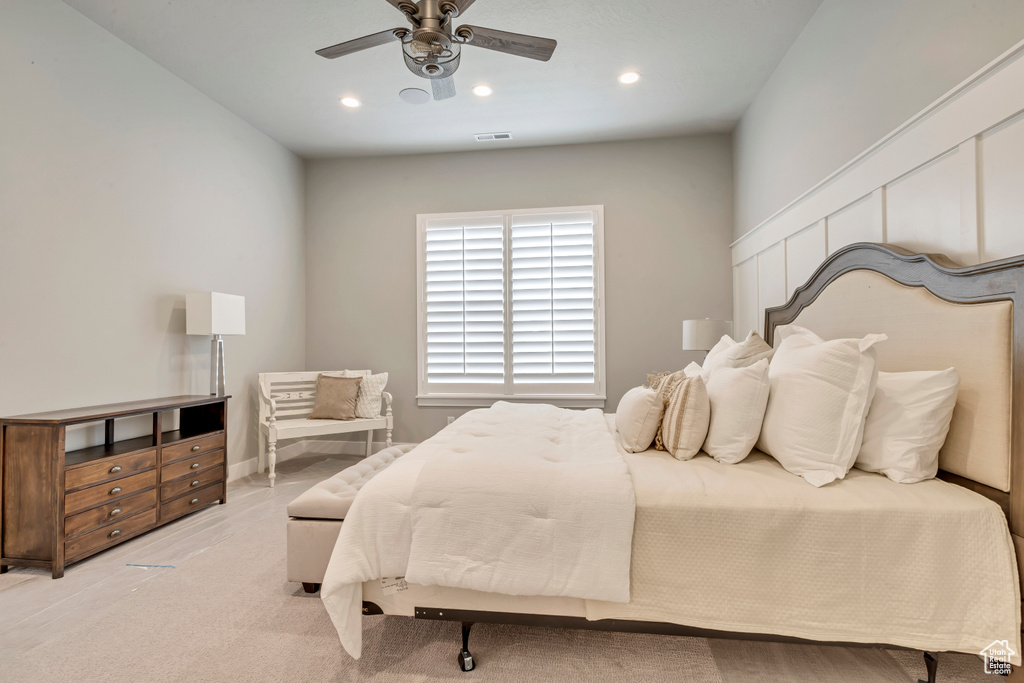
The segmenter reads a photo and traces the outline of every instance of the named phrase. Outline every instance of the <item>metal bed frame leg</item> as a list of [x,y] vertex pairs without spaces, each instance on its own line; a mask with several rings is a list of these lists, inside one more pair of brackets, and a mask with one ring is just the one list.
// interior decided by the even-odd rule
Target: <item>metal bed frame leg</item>
[[925,663],[927,675],[927,680],[919,680],[918,683],[936,683],[937,667],[937,655],[934,653],[925,651],[923,656]]
[[474,659],[468,649],[468,643],[470,632],[474,622],[462,622],[462,648],[458,656],[458,662],[462,671],[467,672],[472,671],[475,667]]

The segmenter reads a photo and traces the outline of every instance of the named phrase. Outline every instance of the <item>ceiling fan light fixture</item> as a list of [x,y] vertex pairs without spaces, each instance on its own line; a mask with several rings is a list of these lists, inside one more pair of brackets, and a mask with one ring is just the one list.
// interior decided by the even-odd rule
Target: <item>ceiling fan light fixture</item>
[[490,96],[493,92],[492,88],[486,85],[477,85],[471,90],[475,95],[479,97],[486,97]]
[[397,41],[401,44],[403,58],[407,68],[415,75],[430,81],[434,100],[442,100],[455,97],[456,93],[453,77],[460,65],[462,46],[467,45],[545,62],[550,60],[558,42],[552,39],[469,25],[453,26],[453,18],[462,16],[475,0],[386,0],[390,5],[400,11],[411,26],[388,29],[316,50],[316,54],[329,60]]
[[621,74],[618,78],[619,83],[627,85],[637,83],[640,79],[640,73],[633,71],[629,71]]
[[353,97],[342,97],[339,102],[344,106],[348,108],[357,108],[361,106],[361,102],[357,99]]
[[399,91],[399,97],[404,101],[411,104],[422,104],[428,102],[430,99],[430,94],[425,90],[417,88],[407,88]]

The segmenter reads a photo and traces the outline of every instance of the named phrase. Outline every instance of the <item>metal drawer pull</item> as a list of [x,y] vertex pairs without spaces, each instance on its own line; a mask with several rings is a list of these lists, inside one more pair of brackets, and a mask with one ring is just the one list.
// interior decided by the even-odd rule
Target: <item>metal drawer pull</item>
[[192,487],[198,486],[200,483],[200,481],[198,480],[193,480],[190,485]]
[[190,467],[190,469],[197,469],[200,467],[200,463],[198,462],[194,462]]
[[109,471],[111,474],[120,472],[123,468],[119,465],[114,465],[116,466],[111,467]]
[[190,501],[190,505],[194,505],[199,503],[199,499],[198,498],[194,498]]
[[199,444],[192,446],[191,451],[195,452],[198,451],[199,451],[201,446]]
[[109,515],[110,517],[114,517],[118,515],[122,512],[122,508],[114,508],[114,509],[110,511]]
[[115,495],[121,492],[122,488],[118,486],[115,486],[109,491],[109,495]]
[[120,535],[121,534],[121,530],[120,529],[116,529],[107,534],[109,535],[107,536],[112,538]]

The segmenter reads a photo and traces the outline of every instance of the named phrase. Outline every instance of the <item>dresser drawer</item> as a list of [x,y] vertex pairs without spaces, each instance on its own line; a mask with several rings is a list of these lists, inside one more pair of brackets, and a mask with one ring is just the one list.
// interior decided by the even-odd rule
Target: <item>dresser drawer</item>
[[161,473],[161,482],[167,482],[173,479],[186,476],[211,467],[224,464],[224,450],[217,450],[211,452],[202,454],[163,466]]
[[93,463],[82,465],[67,469],[65,475],[65,484],[66,490],[71,490],[105,481],[123,477],[156,467],[156,449],[144,452],[103,459]]
[[156,505],[157,497],[156,488],[116,500],[92,509],[67,517],[65,521],[65,536],[74,536],[98,526],[119,520]]
[[81,556],[115,544],[126,538],[142,533],[156,525],[157,517],[156,508],[116,521],[70,540],[65,543],[65,551],[66,561],[72,561]]
[[164,464],[216,449],[225,447],[225,436],[223,431],[213,434],[190,440],[176,443],[162,447],[162,460]]
[[65,515],[71,515],[103,503],[124,497],[156,485],[157,470],[150,471],[97,485],[66,494],[65,499]]
[[217,466],[168,482],[163,483],[161,487],[161,502],[168,501],[191,490],[201,488],[214,483],[222,482],[224,478],[224,469],[222,465]]
[[192,491],[181,497],[161,505],[161,524],[203,507],[221,499],[222,493],[222,483],[217,483]]

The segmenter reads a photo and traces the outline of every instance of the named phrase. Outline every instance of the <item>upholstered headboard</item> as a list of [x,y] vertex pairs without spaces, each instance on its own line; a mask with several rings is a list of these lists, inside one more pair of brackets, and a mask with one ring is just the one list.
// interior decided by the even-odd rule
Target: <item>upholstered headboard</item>
[[890,339],[876,346],[881,371],[896,371],[957,368],[962,378],[957,404],[946,443],[940,455],[940,476],[971,488],[999,502],[1007,512],[1012,532],[1024,537],[1024,315],[1015,315],[1015,311],[1024,311],[1024,256],[962,268],[940,255],[915,254],[894,245],[860,243],[844,247],[828,258],[785,305],[765,311],[765,339],[772,344],[776,327],[795,322],[826,338],[857,337],[870,333],[884,332]]

